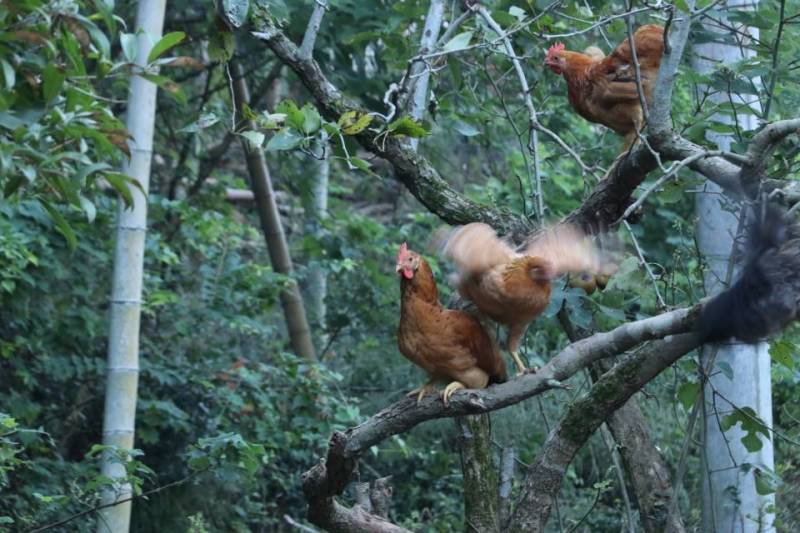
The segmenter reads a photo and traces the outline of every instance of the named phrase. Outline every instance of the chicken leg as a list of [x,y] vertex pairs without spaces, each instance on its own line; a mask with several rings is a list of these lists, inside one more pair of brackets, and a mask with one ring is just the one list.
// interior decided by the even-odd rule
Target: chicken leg
[[417,395],[417,404],[419,404],[424,396],[427,394],[435,392],[434,379],[429,379],[426,383],[414,389],[407,394],[408,397],[413,397],[411,396]]
[[464,384],[458,381],[453,381],[440,393],[445,406],[448,406],[450,397],[455,391],[468,388]]

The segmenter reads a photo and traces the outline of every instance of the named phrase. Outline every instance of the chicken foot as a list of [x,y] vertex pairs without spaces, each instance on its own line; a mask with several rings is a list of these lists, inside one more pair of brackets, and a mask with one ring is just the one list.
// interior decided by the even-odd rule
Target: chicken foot
[[458,381],[454,381],[447,385],[445,389],[440,393],[445,406],[448,406],[450,398],[455,391],[468,388],[464,384]]
[[430,379],[424,384],[414,389],[407,393],[406,397],[411,397],[417,394],[417,404],[419,404],[424,396],[430,393],[434,393],[436,389],[434,385],[436,380]]

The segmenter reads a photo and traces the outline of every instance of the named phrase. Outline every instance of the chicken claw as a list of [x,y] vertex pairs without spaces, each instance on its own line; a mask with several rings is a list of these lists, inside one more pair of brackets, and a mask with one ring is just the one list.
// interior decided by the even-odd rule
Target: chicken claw
[[441,393],[442,399],[445,406],[448,406],[449,402],[449,399],[454,392],[458,390],[467,388],[464,384],[458,381],[452,381]]
[[417,395],[417,404],[419,404],[424,396],[427,394],[435,392],[434,380],[431,380],[407,393],[408,398]]
[[510,352],[518,369],[517,377],[523,375],[529,372],[529,371],[523,363],[517,352]]

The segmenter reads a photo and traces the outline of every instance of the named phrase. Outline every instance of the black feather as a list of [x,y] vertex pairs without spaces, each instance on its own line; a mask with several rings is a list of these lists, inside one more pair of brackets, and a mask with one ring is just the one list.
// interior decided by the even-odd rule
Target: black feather
[[754,342],[781,329],[797,316],[798,288],[796,278],[800,277],[800,233],[783,210],[762,202],[756,206],[749,225],[744,267],[739,278],[732,286],[709,301],[702,309],[699,324],[699,330],[704,342],[715,342],[735,337],[746,342]]

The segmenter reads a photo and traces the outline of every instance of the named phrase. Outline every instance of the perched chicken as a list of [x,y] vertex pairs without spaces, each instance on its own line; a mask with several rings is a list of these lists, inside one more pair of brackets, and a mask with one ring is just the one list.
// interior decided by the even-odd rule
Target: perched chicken
[[565,272],[592,273],[597,271],[599,260],[597,251],[579,230],[567,225],[560,225],[537,234],[526,245],[523,253],[516,253],[509,244],[500,239],[488,225],[480,223],[472,223],[455,230],[443,248],[443,254],[454,261],[459,271],[456,281],[456,285],[462,297],[473,302],[482,313],[498,323],[507,327],[507,346],[521,374],[527,371],[517,352],[523,335],[529,323],[541,314],[549,304],[553,279]]
[[[581,116],[592,122],[603,124],[625,138],[625,150],[635,142],[644,124],[636,81],[635,69],[629,40],[625,39],[610,55],[606,56],[596,47],[590,47],[583,53],[567,51],[562,43],[557,43],[548,50],[544,64],[556,73],[563,76],[567,83],[570,104]],[[656,25],[643,25],[634,34],[634,43],[639,65],[642,85],[648,106],[651,104],[653,88],[656,81],[664,47],[664,28]]]
[[466,388],[483,389],[490,383],[501,383],[507,380],[506,368],[496,344],[486,333],[477,318],[463,311],[446,309],[440,303],[435,279],[428,263],[418,254],[409,250],[404,242],[399,249],[396,268],[401,284],[401,313],[398,334],[398,346],[404,356],[425,370],[430,378],[428,382],[408,394],[417,395],[418,402],[429,392],[433,391],[435,381],[451,381],[442,392],[443,401],[447,406],[450,396],[457,390]]

